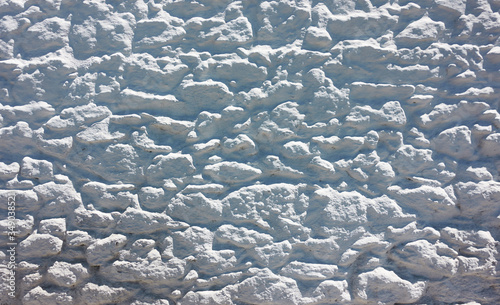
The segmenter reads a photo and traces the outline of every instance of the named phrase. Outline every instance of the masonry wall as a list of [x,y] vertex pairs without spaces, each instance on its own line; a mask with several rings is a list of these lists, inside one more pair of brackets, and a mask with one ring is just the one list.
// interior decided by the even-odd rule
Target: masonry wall
[[0,304],[361,304],[499,304],[498,243],[500,236],[500,113],[500,4],[499,0],[337,1],[129,0],[6,0],[0,2],[0,257]]

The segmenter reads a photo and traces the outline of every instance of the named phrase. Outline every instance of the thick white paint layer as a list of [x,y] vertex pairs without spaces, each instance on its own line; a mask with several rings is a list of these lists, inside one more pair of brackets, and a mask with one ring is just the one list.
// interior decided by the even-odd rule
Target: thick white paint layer
[[0,281],[0,303],[12,304],[397,304],[499,304],[500,171],[500,4],[499,0],[359,1],[103,0],[0,1],[0,274],[8,280],[10,268],[8,203],[15,197],[16,251],[15,298],[9,298],[10,280]]

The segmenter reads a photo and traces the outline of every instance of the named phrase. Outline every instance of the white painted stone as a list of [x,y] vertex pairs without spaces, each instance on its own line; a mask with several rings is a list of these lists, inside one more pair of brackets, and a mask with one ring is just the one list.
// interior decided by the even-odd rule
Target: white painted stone
[[63,244],[62,240],[52,235],[46,234],[35,233],[30,235],[25,239],[19,243],[18,250],[20,255],[26,257],[44,257],[57,255],[61,252]]
[[88,263],[92,266],[98,266],[103,264],[117,257],[118,255],[118,251],[125,246],[127,240],[126,236],[119,234],[113,234],[108,237],[101,239],[95,241],[87,247],[86,251],[86,255]]
[[78,293],[79,299],[82,304],[94,305],[98,305],[115,302],[116,303],[128,299],[135,291],[120,287],[115,288],[105,285],[99,285],[92,283],[88,283],[80,289],[79,289]]
[[73,302],[74,298],[66,293],[62,292],[58,293],[59,292],[54,292],[50,293],[45,290],[39,286],[37,286],[24,295],[23,299],[23,303],[28,304],[39,305],[50,304],[61,305]]
[[66,287],[74,287],[87,279],[91,276],[87,269],[81,263],[75,264],[71,264],[64,262],[55,262],[52,266],[48,268],[47,272],[48,280],[59,286]]
[[64,240],[66,235],[66,220],[63,218],[53,218],[51,219],[45,219],[41,221],[40,222],[38,232],[41,233],[46,234],[50,234],[58,237]]
[[29,157],[25,157],[22,162],[21,169],[20,173],[22,177],[29,179],[36,179],[47,180],[53,178],[53,166],[50,162],[43,160],[36,160]]
[[360,301],[370,303],[368,304],[387,303],[411,303],[420,298],[423,294],[426,286],[424,282],[418,282],[414,283],[401,279],[397,274],[392,271],[387,270],[381,267],[379,267],[372,271],[360,274],[356,280],[354,290],[356,298],[360,299]]
[[226,183],[234,183],[245,182],[253,180],[261,175],[262,171],[249,165],[241,163],[224,161],[216,164],[206,166],[204,170],[205,173],[217,181],[220,181]]
[[329,279],[334,277],[338,270],[338,267],[334,265],[322,264],[305,263],[296,261],[293,261],[281,269],[280,274],[298,280],[324,280]]

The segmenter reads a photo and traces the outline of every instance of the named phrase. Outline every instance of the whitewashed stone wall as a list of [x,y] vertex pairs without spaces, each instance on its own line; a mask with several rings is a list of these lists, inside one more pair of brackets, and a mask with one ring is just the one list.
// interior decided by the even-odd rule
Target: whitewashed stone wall
[[[184,304],[496,304],[500,302],[498,241],[500,237],[500,38],[500,0],[349,1],[323,0],[232,1],[228,0],[0,0],[0,214],[0,304]],[[13,222],[8,213],[15,206],[15,234],[10,234]],[[15,270],[14,293],[9,278]]]

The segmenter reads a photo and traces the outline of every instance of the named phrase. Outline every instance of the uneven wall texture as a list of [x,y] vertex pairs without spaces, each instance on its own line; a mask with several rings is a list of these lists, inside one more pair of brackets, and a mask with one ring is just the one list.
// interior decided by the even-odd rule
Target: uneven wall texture
[[500,300],[499,271],[500,207],[500,23],[500,0],[371,0],[279,0],[275,1],[185,0],[0,0],[0,275],[0,304],[158,304],[498,304]]

